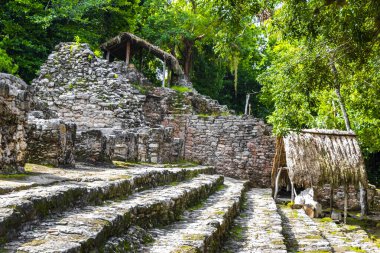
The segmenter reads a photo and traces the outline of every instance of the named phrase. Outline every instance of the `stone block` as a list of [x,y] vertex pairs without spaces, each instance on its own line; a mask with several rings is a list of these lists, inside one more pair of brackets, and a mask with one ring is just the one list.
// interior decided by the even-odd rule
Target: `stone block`
[[71,167],[75,166],[75,159],[74,159],[76,135],[76,125],[72,123],[65,123],[64,121],[57,119],[38,119],[33,117],[29,117],[27,129],[27,161],[32,163],[59,166],[67,166]]

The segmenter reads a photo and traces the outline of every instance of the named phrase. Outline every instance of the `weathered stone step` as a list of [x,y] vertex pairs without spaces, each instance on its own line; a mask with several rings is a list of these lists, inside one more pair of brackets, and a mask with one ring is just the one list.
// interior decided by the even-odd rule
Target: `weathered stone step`
[[246,193],[243,207],[244,211],[234,220],[233,226],[229,234],[229,238],[224,245],[222,252],[229,253],[267,252],[278,253],[287,252],[282,233],[281,218],[277,211],[277,206],[272,196],[272,189],[261,189],[255,188],[250,190]]
[[81,206],[100,203],[104,200],[127,195],[137,191],[173,182],[180,181],[193,177],[201,173],[213,173],[214,169],[210,167],[199,166],[188,168],[159,168],[155,167],[145,168],[119,169],[93,169],[98,171],[99,177],[96,173],[88,171],[89,176],[85,176],[83,170],[71,170],[67,172],[68,176],[76,171],[83,175],[82,181],[60,182],[56,184],[48,186],[40,186],[7,194],[1,195],[0,204],[0,235],[1,241],[6,241],[15,236],[18,230],[24,222],[30,221],[36,218],[40,218],[52,212],[62,211],[77,206]]
[[322,234],[329,242],[335,252],[358,252],[379,253],[380,249],[371,239],[366,232],[357,226],[339,224],[339,225],[331,221],[324,219],[314,219],[318,227]]
[[201,175],[193,179],[171,186],[163,186],[137,193],[124,200],[116,201],[106,201],[102,206],[88,206],[84,208],[74,210],[50,217],[35,225],[30,225],[30,227],[19,235],[18,239],[5,245],[3,251],[8,252],[87,252],[91,250],[96,249],[105,242],[108,238],[122,233],[132,224],[144,224],[147,226],[153,226],[165,224],[174,221],[179,214],[183,212],[185,208],[205,198],[223,184],[223,177],[216,175]]
[[[163,228],[159,228],[150,230],[151,237],[155,239],[154,243],[133,249],[133,252],[155,252],[159,253],[172,252],[215,252],[219,250],[221,241],[225,236],[228,229],[233,219],[239,212],[243,194],[247,186],[246,182],[241,181],[229,178],[225,178],[223,189],[210,196],[207,200],[200,205],[196,206],[184,213],[180,221]],[[125,248],[119,252],[126,252]],[[112,250],[118,250],[117,248]]]
[[332,248],[329,242],[323,236],[321,232],[315,222],[308,216],[306,214],[303,209],[291,209],[290,207],[279,205],[279,212],[282,218],[283,234],[284,234],[286,246],[288,251],[293,252],[332,252]]

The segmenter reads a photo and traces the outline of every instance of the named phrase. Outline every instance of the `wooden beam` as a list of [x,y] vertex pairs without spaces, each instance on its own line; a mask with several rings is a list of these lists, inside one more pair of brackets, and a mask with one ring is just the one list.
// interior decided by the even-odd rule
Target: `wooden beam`
[[130,60],[130,55],[131,45],[130,41],[127,41],[126,46],[126,60],[125,60],[127,67],[128,67]]
[[277,198],[278,193],[278,189],[279,181],[282,170],[282,168],[278,168],[278,173],[276,177],[275,185],[274,200],[278,199]]
[[346,224],[347,220],[347,216],[348,200],[348,186],[345,185],[344,188],[344,224]]
[[334,194],[334,190],[333,185],[334,184],[330,183],[330,217],[333,211],[333,206]]
[[110,52],[108,49],[106,56],[107,61],[110,61]]
[[163,74],[162,87],[165,87],[165,79],[166,65],[165,61],[163,61]]

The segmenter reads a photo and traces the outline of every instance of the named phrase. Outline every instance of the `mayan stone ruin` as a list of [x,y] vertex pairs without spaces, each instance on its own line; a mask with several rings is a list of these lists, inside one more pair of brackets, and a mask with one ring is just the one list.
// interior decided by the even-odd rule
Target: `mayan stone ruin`
[[[0,174],[6,174],[0,181],[0,252],[154,252],[159,253],[210,252],[351,252],[355,249],[373,253],[380,250],[365,231],[361,227],[337,223],[330,218],[318,219],[304,211],[303,207],[295,209],[274,200],[272,169],[276,152],[276,139],[272,133],[272,127],[260,119],[247,115],[239,116],[214,100],[199,93],[188,84],[185,92],[163,87],[156,87],[130,63],[96,57],[86,43],[59,43],[41,68],[38,77],[29,85],[13,75],[0,74]],[[373,210],[379,208],[380,194],[373,188],[368,189],[368,199]],[[315,195],[325,207],[329,201],[329,188],[319,187]],[[351,188],[349,208],[356,210],[360,208],[358,190]],[[338,206],[343,204],[341,188],[333,192]]]

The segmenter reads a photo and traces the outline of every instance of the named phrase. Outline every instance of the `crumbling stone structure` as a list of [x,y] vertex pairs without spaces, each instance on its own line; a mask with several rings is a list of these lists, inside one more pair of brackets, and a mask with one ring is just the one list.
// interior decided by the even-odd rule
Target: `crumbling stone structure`
[[26,130],[25,132],[27,117],[27,111],[29,110],[30,102],[30,98],[28,94],[28,87],[26,83],[20,79],[14,76],[2,73],[0,73],[0,173],[17,173],[22,172],[25,161],[26,147]]
[[[256,186],[270,186],[270,170],[274,151],[274,140],[271,136],[271,128],[262,121],[254,118],[233,116],[226,106],[221,106],[218,102],[200,94],[190,87],[183,93],[168,88],[154,87],[134,68],[118,61],[111,62],[96,57],[86,44],[68,43],[60,43],[42,67],[39,76],[32,83],[36,100],[41,101],[35,104],[34,115],[43,114],[37,119],[30,116],[31,124],[46,124],[40,119],[49,120],[56,118],[63,120],[62,124],[76,124],[77,128],[76,136],[72,135],[64,140],[75,140],[75,144],[70,154],[75,154],[75,160],[94,163],[102,163],[109,162],[113,159],[159,163],[175,162],[181,160],[188,160],[204,164],[215,165],[219,173],[230,176],[248,179]],[[55,150],[67,150],[59,138],[55,138],[56,146]],[[70,164],[74,159],[64,159],[49,155],[62,162],[59,164]],[[38,154],[35,159],[42,161],[52,161],[49,157]],[[72,157],[67,154],[63,157]],[[35,131],[36,127],[30,127]]]
[[270,186],[272,164],[274,153],[275,140],[271,135],[271,128],[261,120],[247,116],[195,116],[187,115],[181,116],[173,115],[166,118],[164,122],[165,125],[172,126],[175,130],[176,136],[184,140],[184,151],[183,155],[184,159],[206,164],[215,165],[218,173],[232,177],[247,179],[255,186],[266,187]]
[[59,119],[43,119],[35,118],[32,113],[28,116],[27,135],[27,158],[28,162],[56,166],[66,166],[75,167],[75,162],[74,153],[75,149],[76,129],[76,125],[72,123],[66,123]]

